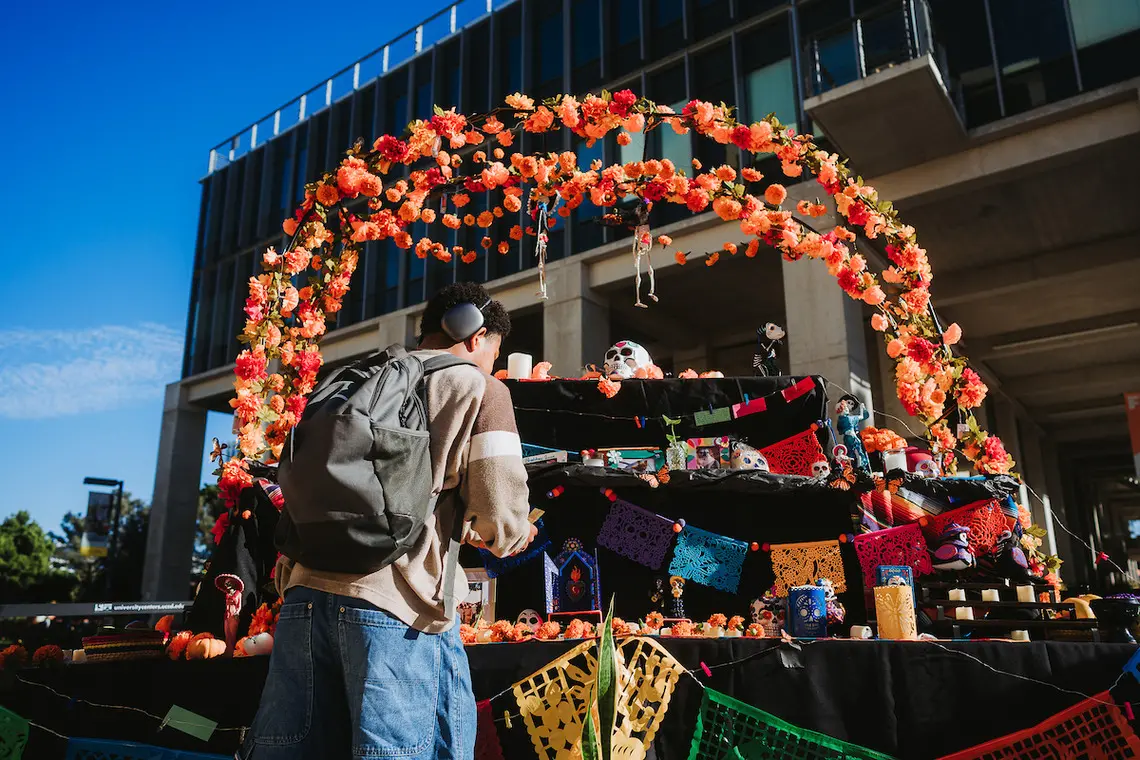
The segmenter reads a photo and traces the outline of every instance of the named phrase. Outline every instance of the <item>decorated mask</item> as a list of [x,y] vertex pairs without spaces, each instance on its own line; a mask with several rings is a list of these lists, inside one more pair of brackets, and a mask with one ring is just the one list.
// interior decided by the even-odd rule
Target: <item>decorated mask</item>
[[830,474],[830,466],[826,460],[818,460],[812,464],[811,468],[812,478],[827,478]]
[[543,623],[543,618],[538,612],[532,609],[526,609],[519,613],[516,623],[525,624],[532,632],[537,630]]
[[652,364],[651,358],[645,348],[632,341],[619,341],[606,352],[604,366],[604,374],[609,377],[618,377],[622,379],[632,378],[638,369],[647,368]]
[[756,470],[766,472],[770,471],[768,463],[763,454],[754,448],[745,444],[737,443],[733,448],[730,460],[731,469],[736,470]]

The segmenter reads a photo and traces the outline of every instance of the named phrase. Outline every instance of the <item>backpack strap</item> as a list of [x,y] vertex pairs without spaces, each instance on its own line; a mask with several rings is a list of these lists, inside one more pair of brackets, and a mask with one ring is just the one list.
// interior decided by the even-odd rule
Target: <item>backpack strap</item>
[[435,372],[457,366],[477,366],[472,362],[461,358],[449,353],[444,353],[439,355],[433,356],[423,361],[423,374],[426,376]]

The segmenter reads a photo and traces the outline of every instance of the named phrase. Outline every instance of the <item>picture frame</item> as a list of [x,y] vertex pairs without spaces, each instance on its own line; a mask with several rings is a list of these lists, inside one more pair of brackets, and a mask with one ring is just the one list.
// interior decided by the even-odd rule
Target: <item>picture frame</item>
[[481,618],[489,623],[495,621],[495,601],[497,580],[489,575],[484,568],[462,568],[467,578],[468,594],[463,598],[459,600],[458,608],[459,622],[472,625]]
[[715,438],[694,438],[686,440],[686,469],[690,470],[713,469],[730,469],[731,443],[729,437],[717,437]]
[[597,456],[605,462],[607,468],[635,473],[645,473],[652,474],[658,472],[665,464],[664,452],[659,448],[655,447],[639,447],[635,448],[606,448],[597,450]]

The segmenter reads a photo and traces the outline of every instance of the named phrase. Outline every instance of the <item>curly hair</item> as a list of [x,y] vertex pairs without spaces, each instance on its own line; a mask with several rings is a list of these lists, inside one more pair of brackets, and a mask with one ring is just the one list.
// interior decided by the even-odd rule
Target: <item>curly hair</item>
[[480,306],[487,304],[482,310],[484,317],[484,325],[488,334],[497,335],[504,339],[509,335],[511,328],[511,320],[509,314],[500,302],[492,300],[484,287],[478,283],[468,282],[456,282],[442,288],[428,301],[421,318],[420,337],[444,334],[441,325],[443,315],[451,308],[461,303],[468,302]]

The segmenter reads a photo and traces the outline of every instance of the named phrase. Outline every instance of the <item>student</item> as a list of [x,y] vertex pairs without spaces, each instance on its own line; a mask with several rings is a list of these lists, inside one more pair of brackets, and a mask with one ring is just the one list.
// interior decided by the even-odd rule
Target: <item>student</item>
[[[457,630],[457,604],[469,591],[464,573],[456,571],[451,588],[444,588],[448,563],[457,562],[458,547],[449,540],[457,509],[464,509],[464,541],[505,557],[526,548],[537,532],[529,520],[528,489],[511,398],[505,386],[490,375],[510,326],[509,313],[477,283],[458,283],[445,287],[426,304],[417,354],[422,360],[445,351],[474,364],[446,368],[426,377],[433,482],[441,496],[434,514],[409,552],[372,574],[356,575],[314,570],[282,556],[276,569],[276,584],[284,595],[269,672],[251,734],[236,757],[258,760],[395,756],[405,759],[471,759],[474,753],[476,718],[468,661]],[[444,318],[462,304],[474,305],[460,308],[475,319],[477,330],[466,339],[456,341],[454,326]]]

